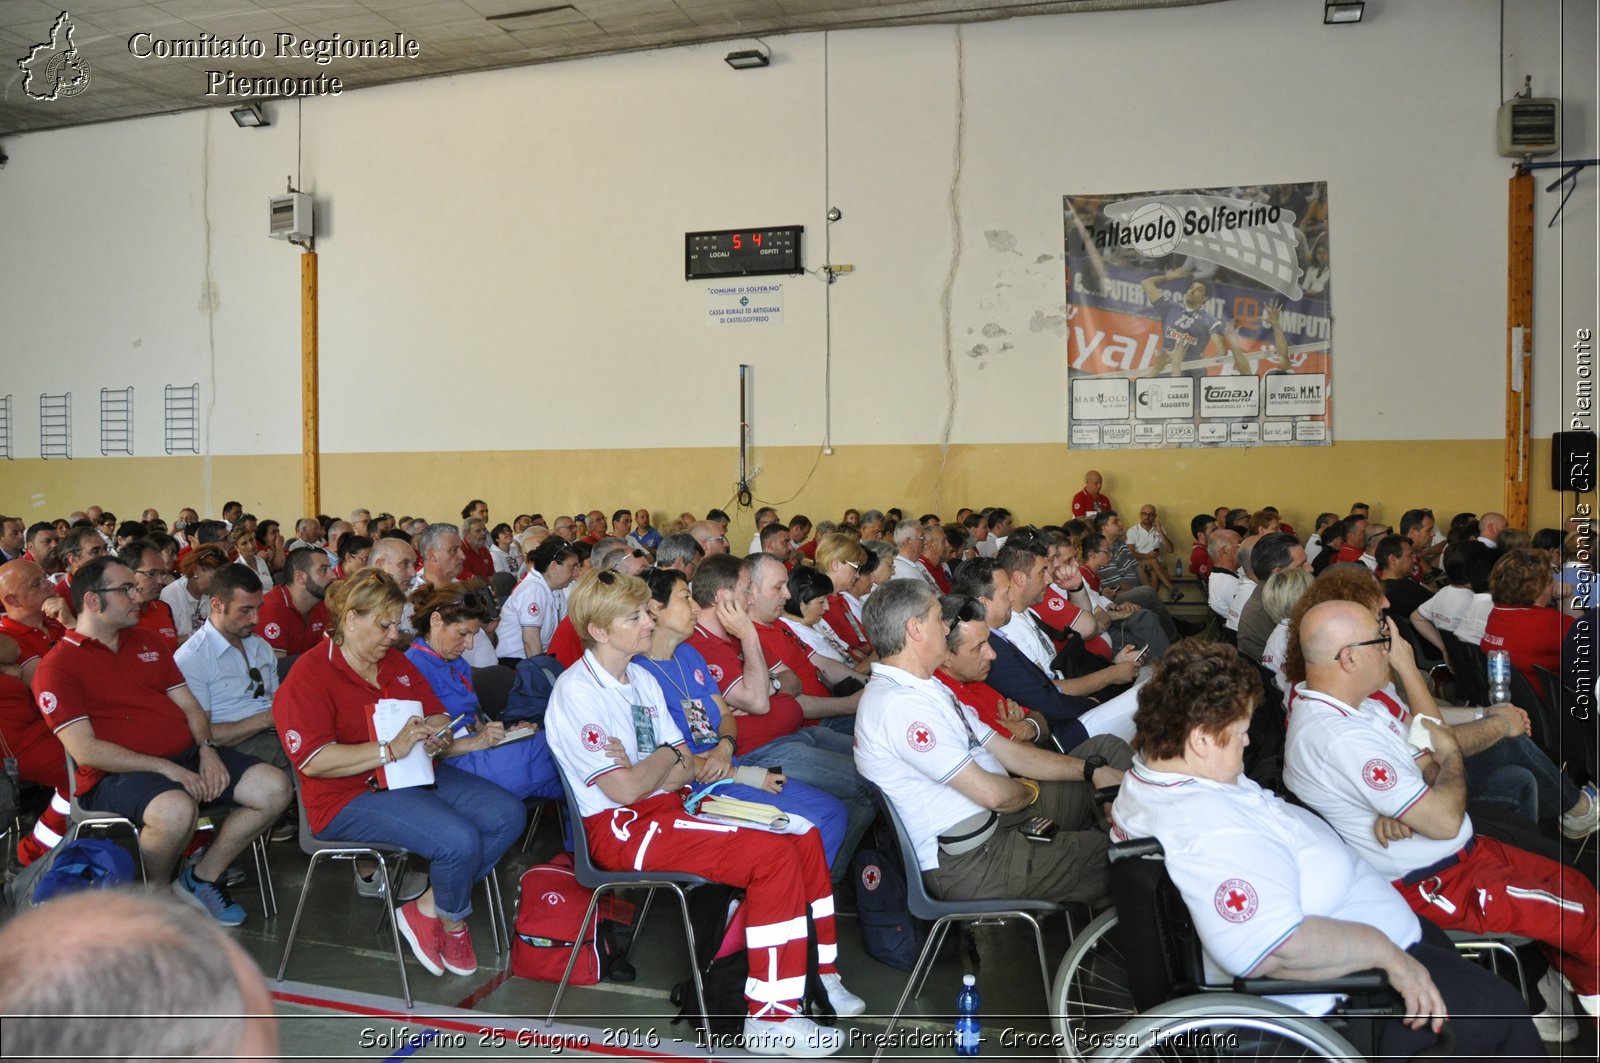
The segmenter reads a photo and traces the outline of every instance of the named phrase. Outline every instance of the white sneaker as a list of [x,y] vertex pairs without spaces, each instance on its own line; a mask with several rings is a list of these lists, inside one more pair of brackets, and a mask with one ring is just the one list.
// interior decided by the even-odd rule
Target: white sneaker
[[[428,889],[428,877],[420,872],[407,871],[397,886],[395,899],[399,902],[408,902],[421,896]],[[356,888],[358,895],[365,897],[382,897],[386,895],[387,887],[386,875],[380,870],[375,870],[371,879],[364,877],[357,868],[355,872]]]
[[1563,813],[1560,818],[1560,826],[1563,836],[1569,839],[1576,840],[1584,838],[1600,829],[1600,795],[1597,796],[1595,784],[1589,784],[1582,788],[1582,793],[1587,797],[1589,807],[1587,813],[1572,815]]
[[833,1007],[837,1016],[841,1018],[857,1017],[865,1012],[866,1005],[864,1000],[850,991],[842,982],[841,976],[837,973],[828,973],[820,976],[830,1003]]
[[1570,985],[1565,978],[1554,966],[1548,966],[1537,984],[1538,992],[1545,1002],[1547,1011],[1563,1016],[1575,1015]]
[[841,1030],[819,1026],[806,1016],[792,1015],[782,1022],[770,1022],[747,1015],[743,1030],[743,1048],[752,1054],[802,1057],[820,1057],[834,1054],[842,1047],[844,1039]]
[[1532,1017],[1537,1032],[1542,1042],[1564,1044],[1575,1040],[1578,1034],[1578,1025],[1576,1019],[1563,1016],[1547,1005],[1546,1010]]

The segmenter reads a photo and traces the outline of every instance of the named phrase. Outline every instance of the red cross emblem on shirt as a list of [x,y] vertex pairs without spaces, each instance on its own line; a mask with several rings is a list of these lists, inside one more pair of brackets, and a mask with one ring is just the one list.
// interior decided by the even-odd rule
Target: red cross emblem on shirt
[[1375,790],[1387,790],[1395,786],[1398,778],[1396,770],[1390,763],[1382,759],[1375,758],[1366,762],[1362,769],[1362,777],[1367,786]]
[[1258,906],[1258,899],[1256,891],[1247,881],[1239,879],[1229,879],[1219,886],[1214,896],[1214,904],[1217,911],[1226,921],[1237,923],[1241,923],[1250,919],[1256,913]]
[[879,885],[881,881],[881,871],[877,866],[869,864],[863,868],[861,875],[862,882],[866,889],[871,890],[875,890]]
[[935,735],[931,727],[921,722],[915,722],[907,729],[907,740],[910,747],[919,752],[926,752],[932,750],[937,744]]
[[593,752],[597,752],[601,749],[606,737],[605,732],[595,725],[590,724],[583,727],[581,731],[581,741],[585,748]]

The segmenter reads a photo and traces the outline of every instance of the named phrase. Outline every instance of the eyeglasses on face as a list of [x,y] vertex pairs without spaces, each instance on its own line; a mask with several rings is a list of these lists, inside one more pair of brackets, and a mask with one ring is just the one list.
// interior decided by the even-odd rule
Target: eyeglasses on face
[[103,586],[96,589],[96,593],[103,595],[114,593],[121,593],[131,597],[132,593],[137,589],[137,585],[133,583],[111,586]]

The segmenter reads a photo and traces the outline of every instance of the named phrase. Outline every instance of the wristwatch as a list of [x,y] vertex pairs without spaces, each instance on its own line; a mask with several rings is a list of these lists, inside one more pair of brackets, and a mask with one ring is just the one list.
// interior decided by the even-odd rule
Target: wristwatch
[[1106,766],[1108,762],[1104,756],[1096,754],[1085,758],[1084,763],[1083,777],[1085,782],[1092,786],[1095,771]]

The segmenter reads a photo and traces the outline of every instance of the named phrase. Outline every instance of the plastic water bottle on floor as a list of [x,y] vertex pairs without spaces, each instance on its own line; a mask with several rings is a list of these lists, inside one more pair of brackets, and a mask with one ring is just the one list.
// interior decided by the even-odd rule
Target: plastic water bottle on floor
[[1511,664],[1509,652],[1502,650],[1494,650],[1487,653],[1488,663],[1487,667],[1489,686],[1489,704],[1509,703],[1511,695],[1510,688],[1510,678]]
[[981,1025],[979,1017],[980,997],[975,982],[975,975],[968,974],[963,977],[963,986],[957,999],[957,1019],[955,1025],[955,1055],[960,1056],[979,1056]]

